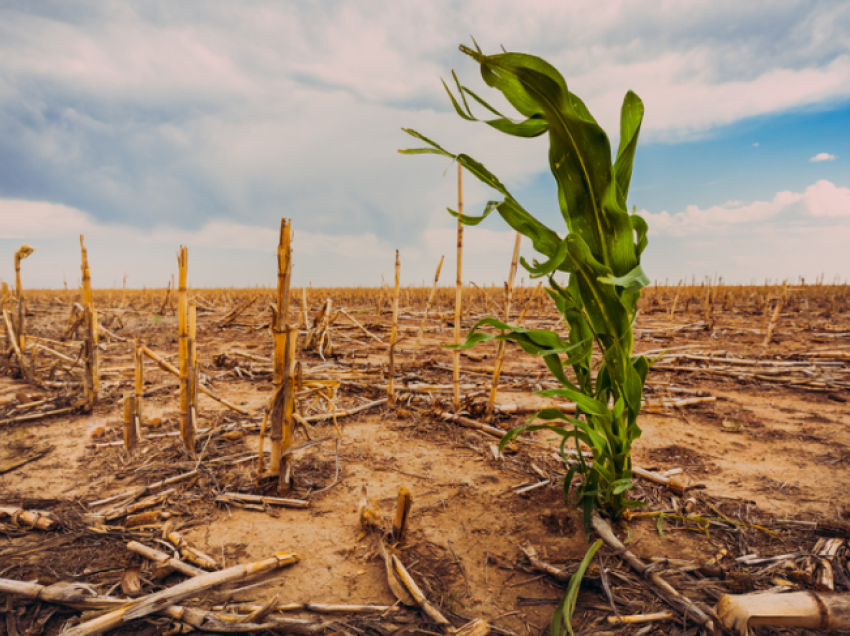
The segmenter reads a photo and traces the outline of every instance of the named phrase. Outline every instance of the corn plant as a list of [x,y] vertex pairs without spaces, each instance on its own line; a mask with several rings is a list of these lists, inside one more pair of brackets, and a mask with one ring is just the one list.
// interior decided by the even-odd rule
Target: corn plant
[[[452,153],[414,130],[403,130],[428,146],[400,151],[404,154],[436,154],[453,159],[503,198],[488,202],[480,218],[452,213],[464,224],[477,225],[495,210],[509,226],[530,239],[535,250],[545,259],[521,262],[534,278],[548,277],[549,294],[569,329],[566,341],[554,331],[517,328],[490,317],[477,322],[459,348],[469,348],[487,340],[512,341],[528,353],[541,357],[562,388],[540,392],[544,396],[565,398],[577,404],[575,418],[551,407],[534,414],[524,426],[510,430],[501,441],[502,448],[523,431],[547,429],[561,436],[560,453],[569,467],[564,483],[564,498],[568,506],[571,482],[577,473],[581,475],[576,504],[582,509],[585,528],[589,531],[591,516],[597,510],[617,521],[628,507],[638,505],[626,497],[631,485],[631,447],[641,432],[637,422],[648,365],[646,358],[633,355],[633,327],[641,288],[649,282],[639,263],[647,241],[647,225],[640,216],[628,212],[626,201],[644,108],[640,98],[629,90],[622,105],[619,149],[613,162],[609,138],[577,96],[569,91],[562,75],[545,60],[519,52],[485,56],[476,44],[474,49],[463,46],[459,49],[479,63],[483,82],[499,91],[523,117],[515,120],[502,114],[453,76],[457,94],[443,84],[459,117],[478,122],[468,104],[472,100],[495,116],[483,122],[504,134],[527,138],[548,134],[550,168],[557,184],[558,202],[567,230],[564,238],[527,212],[493,173],[469,155]],[[554,277],[561,272],[569,275],[567,285],[560,285]],[[481,332],[483,326],[495,327],[500,333]],[[592,460],[584,459],[583,449],[592,451]]]

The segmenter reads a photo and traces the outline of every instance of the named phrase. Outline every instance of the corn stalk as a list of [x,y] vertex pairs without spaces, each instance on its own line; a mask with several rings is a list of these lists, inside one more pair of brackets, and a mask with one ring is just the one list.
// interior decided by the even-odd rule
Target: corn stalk
[[[500,91],[523,117],[520,121],[504,116],[455,78],[457,96],[444,84],[459,117],[477,122],[466,99],[471,98],[497,117],[483,122],[502,133],[527,138],[548,134],[550,167],[558,187],[558,200],[568,234],[563,238],[528,213],[494,174],[469,155],[452,153],[414,130],[404,129],[428,147],[399,151],[405,154],[435,154],[453,159],[467,171],[503,196],[501,200],[488,202],[482,216],[474,217],[449,210],[462,224],[475,226],[495,211],[516,231],[528,237],[545,261],[520,262],[533,278],[548,277],[548,292],[570,329],[566,342],[554,331],[525,329],[488,317],[476,323],[463,343],[452,347],[465,349],[489,340],[516,342],[525,352],[541,357],[562,388],[540,392],[545,396],[571,399],[579,406],[575,417],[550,407],[534,414],[525,425],[511,430],[502,440],[502,447],[526,430],[549,429],[562,437],[561,453],[569,468],[564,485],[565,501],[575,474],[583,475],[576,504],[582,508],[586,529],[596,509],[616,520],[634,503],[626,497],[632,478],[631,447],[641,432],[637,422],[649,362],[642,356],[632,356],[634,323],[640,291],[649,281],[640,266],[640,257],[647,243],[647,225],[639,215],[629,213],[626,203],[635,152],[644,109],[640,98],[628,91],[622,107],[620,145],[612,166],[609,138],[555,68],[536,56],[515,53],[485,56],[477,46],[473,49],[461,45],[460,50],[478,62],[485,84]],[[588,447],[593,453],[593,462],[567,452],[567,443]],[[564,287],[555,280],[555,274],[569,274],[569,282]],[[503,331],[499,334],[480,331],[485,325]],[[594,348],[600,353],[594,364]],[[572,378],[565,368],[572,367]]]

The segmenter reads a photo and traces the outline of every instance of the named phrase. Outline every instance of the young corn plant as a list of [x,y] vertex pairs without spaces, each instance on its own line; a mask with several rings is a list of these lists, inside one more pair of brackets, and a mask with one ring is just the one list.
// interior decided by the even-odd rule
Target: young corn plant
[[[455,78],[456,94],[443,82],[457,114],[467,121],[478,121],[469,106],[470,99],[494,115],[483,123],[505,134],[526,138],[548,135],[550,168],[557,184],[558,203],[567,229],[564,238],[527,212],[493,173],[469,155],[452,153],[414,130],[403,130],[426,144],[423,148],[400,150],[404,154],[436,154],[454,159],[470,173],[500,194],[502,199],[488,202],[481,217],[452,214],[466,225],[477,225],[494,211],[515,230],[526,236],[543,259],[521,263],[534,278],[548,277],[549,294],[569,329],[566,341],[554,331],[519,328],[490,317],[477,322],[459,348],[469,348],[488,340],[513,341],[528,354],[540,356],[562,388],[540,392],[545,396],[565,398],[577,404],[576,416],[569,416],[552,407],[536,412],[524,426],[510,430],[501,441],[502,448],[524,431],[548,429],[561,437],[560,452],[569,468],[563,485],[566,505],[574,476],[581,475],[576,504],[582,511],[587,532],[595,510],[617,521],[629,507],[639,505],[627,497],[632,484],[631,445],[642,434],[637,422],[649,362],[642,356],[633,355],[633,328],[641,288],[649,282],[639,262],[647,241],[647,224],[638,214],[629,214],[626,201],[644,108],[640,98],[629,90],[622,105],[619,147],[613,163],[609,139],[580,98],[570,92],[562,75],[545,60],[519,52],[485,56],[476,44],[474,49],[462,45],[459,49],[479,63],[483,82],[500,92],[523,117],[515,120],[502,114]],[[563,286],[554,279],[556,274],[568,274],[568,283]],[[485,325],[497,329],[498,333],[480,331]],[[592,452],[592,459],[582,455],[585,450]]]

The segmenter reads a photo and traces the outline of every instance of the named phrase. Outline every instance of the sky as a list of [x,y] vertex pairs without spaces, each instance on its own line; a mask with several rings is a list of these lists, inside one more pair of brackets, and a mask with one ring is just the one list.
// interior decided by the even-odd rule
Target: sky
[[[13,252],[24,242],[37,248],[21,268],[25,288],[79,285],[79,235],[84,233],[95,287],[110,287],[163,287],[176,270],[179,245],[189,247],[189,282],[194,287],[274,285],[280,218],[293,219],[294,286],[375,286],[392,279],[396,248],[400,251],[402,285],[430,284],[441,255],[447,256],[440,282],[454,283],[456,224],[445,210],[457,202],[456,168],[441,157],[399,155],[397,149],[420,145],[400,130],[411,127],[456,152],[466,152],[488,166],[528,210],[558,232],[565,232],[547,162],[547,139],[519,140],[457,117],[440,83],[455,70],[462,82],[497,104],[504,103],[480,79],[477,64],[457,50],[473,36],[485,52],[520,51],[544,57],[562,72],[571,90],[583,99],[616,146],[621,99],[631,89],[643,99],[646,110],[628,203],[647,220],[651,234],[642,265],[651,279],[662,281],[722,276],[729,283],[818,277],[844,281],[850,276],[850,3],[830,1],[637,1],[557,2],[358,0],[307,3],[286,0],[157,2],[0,0],[0,280],[14,281]],[[502,285],[509,269],[514,235],[497,215],[465,233],[464,281]],[[464,183],[465,212],[476,215],[494,194],[468,176]],[[523,255],[535,256],[526,240]]]

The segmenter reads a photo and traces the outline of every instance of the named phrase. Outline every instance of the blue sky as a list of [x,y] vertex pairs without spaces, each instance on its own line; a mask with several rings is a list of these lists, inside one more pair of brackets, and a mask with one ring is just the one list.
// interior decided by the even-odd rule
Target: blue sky
[[[282,215],[294,218],[296,285],[374,285],[391,276],[395,248],[401,249],[403,283],[429,281],[442,253],[448,257],[443,282],[453,281],[454,229],[445,209],[456,202],[454,171],[442,159],[399,156],[396,149],[416,144],[399,130],[411,126],[454,150],[467,152],[491,167],[529,209],[558,230],[562,228],[546,163],[546,141],[509,139],[484,126],[460,121],[439,85],[455,69],[466,84],[482,88],[475,64],[456,50],[472,33],[487,53],[504,47],[540,55],[558,67],[616,142],[619,106],[626,90],[633,89],[645,100],[646,113],[629,200],[649,222],[651,242],[643,263],[650,276],[659,280],[722,275],[726,281],[850,276],[850,27],[850,4],[837,2],[646,2],[611,0],[593,3],[477,1],[383,2],[116,2],[0,2],[0,279],[12,281],[12,253],[23,241],[38,248],[23,267],[27,286],[76,286],[79,276],[78,234],[86,233],[95,285],[110,287],[126,273],[129,286],[162,286],[176,269],[175,252],[182,243],[190,248],[190,281],[197,286],[274,284],[276,231]],[[507,274],[513,237],[496,217],[466,234],[465,280],[501,284]],[[491,194],[468,178],[465,197],[469,213],[481,209]]]

